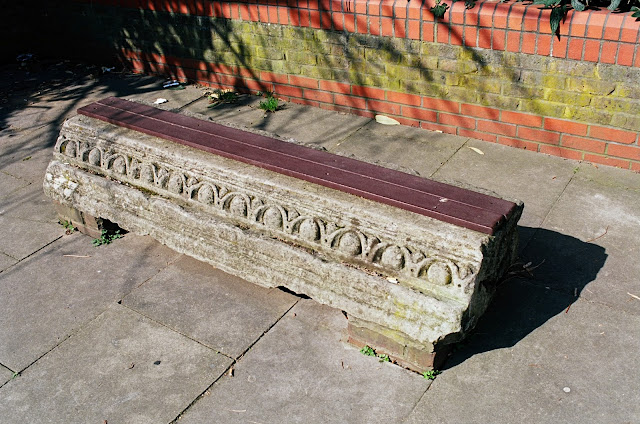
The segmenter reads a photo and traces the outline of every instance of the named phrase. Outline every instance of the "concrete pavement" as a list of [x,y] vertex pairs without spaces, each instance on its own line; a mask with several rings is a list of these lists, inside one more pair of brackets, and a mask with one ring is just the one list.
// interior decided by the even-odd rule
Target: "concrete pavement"
[[[163,91],[161,82],[152,78],[121,75],[90,76],[85,67],[66,63],[49,65],[42,73],[26,75],[9,68],[1,69],[0,140],[0,348],[0,423],[234,423],[516,423],[640,423],[640,394],[637,364],[640,347],[640,174],[533,153],[466,138],[403,127],[382,126],[369,119],[290,104],[267,116],[257,107],[258,97],[243,97],[239,103],[210,108],[199,87]],[[61,122],[81,106],[110,95],[149,100],[166,97],[165,108],[204,114],[218,121],[265,131],[445,182],[526,202],[521,227],[520,265],[500,287],[495,300],[472,336],[456,349],[435,381],[360,353],[343,342],[347,322],[340,312],[279,289],[264,289],[176,253],[150,239],[129,234],[107,246],[93,247],[89,236],[66,233],[40,186]]]

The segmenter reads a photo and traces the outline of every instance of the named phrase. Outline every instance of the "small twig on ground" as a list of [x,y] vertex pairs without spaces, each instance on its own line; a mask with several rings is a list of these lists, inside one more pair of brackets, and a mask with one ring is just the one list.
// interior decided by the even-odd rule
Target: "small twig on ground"
[[594,238],[590,239],[584,242],[588,243],[596,240],[602,237],[607,234],[609,226],[608,225],[605,229],[604,233]]
[[640,297],[635,295],[628,292],[626,293],[633,298],[636,298],[634,299],[640,300]]
[[521,263],[517,263],[513,264],[507,272],[505,280],[513,277],[522,276],[526,276],[533,279],[533,271],[539,267],[544,263],[545,263],[546,259],[543,259],[539,264],[532,266],[532,261],[525,264],[521,265]]
[[92,256],[86,255],[76,255],[66,254],[62,256],[64,257],[68,257],[81,258],[89,258]]

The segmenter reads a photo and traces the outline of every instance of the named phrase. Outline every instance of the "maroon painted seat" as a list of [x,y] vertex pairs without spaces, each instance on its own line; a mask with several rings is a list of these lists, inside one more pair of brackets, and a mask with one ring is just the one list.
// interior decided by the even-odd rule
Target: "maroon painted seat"
[[206,121],[116,98],[110,97],[79,109],[81,114],[228,158],[390,205],[487,234],[494,234],[517,208],[514,203],[505,200],[345,157]]

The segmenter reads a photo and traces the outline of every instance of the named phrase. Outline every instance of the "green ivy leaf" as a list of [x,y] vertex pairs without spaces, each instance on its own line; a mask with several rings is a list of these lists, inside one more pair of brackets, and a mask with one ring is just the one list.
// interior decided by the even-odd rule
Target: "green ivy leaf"
[[609,6],[607,8],[608,10],[613,11],[617,9],[621,2],[621,0],[611,0],[611,2]]
[[551,12],[550,19],[550,24],[552,35],[558,33],[560,23],[564,18],[567,12],[566,4],[558,7],[554,7]]
[[467,9],[471,9],[475,7],[476,3],[474,0],[465,0],[465,8]]
[[441,1],[437,0],[435,6],[430,9],[430,10],[433,14],[435,18],[440,18],[444,17],[445,14],[447,9],[449,8],[448,4],[444,3],[440,3],[440,2]]
[[633,11],[632,17],[640,19],[640,8],[639,8],[635,6],[631,8],[631,11]]
[[571,6],[577,11],[581,11],[585,10],[586,5],[578,0],[571,0]]
[[543,5],[548,8],[558,5],[561,1],[562,0],[534,0],[533,3],[534,4],[539,4]]

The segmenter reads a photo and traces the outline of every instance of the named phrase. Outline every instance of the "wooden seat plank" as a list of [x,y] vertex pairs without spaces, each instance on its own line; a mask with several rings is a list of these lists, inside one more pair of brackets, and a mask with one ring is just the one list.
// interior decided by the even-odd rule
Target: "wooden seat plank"
[[77,110],[81,114],[202,150],[317,184],[346,192],[488,234],[493,234],[517,206],[513,203],[504,200],[345,157],[206,121],[115,98],[108,98]]

